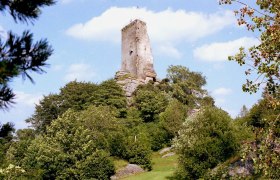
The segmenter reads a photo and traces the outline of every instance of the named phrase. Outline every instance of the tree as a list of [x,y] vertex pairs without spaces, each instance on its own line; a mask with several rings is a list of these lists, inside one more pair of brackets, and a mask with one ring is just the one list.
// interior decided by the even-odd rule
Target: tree
[[88,106],[92,105],[91,104],[89,99],[94,95],[98,88],[98,85],[88,82],[81,82],[73,81],[68,83],[62,88],[61,87],[59,95],[61,102],[62,100],[60,107],[62,113],[66,111],[70,108],[71,108],[78,111],[83,110],[85,110]]
[[76,112],[72,110],[68,110],[60,117],[51,123],[45,134],[40,135],[33,140],[27,149],[23,161],[22,166],[27,172],[38,171],[42,171],[41,178],[46,179],[75,179],[79,178],[84,179],[109,179],[114,173],[114,165],[109,157],[107,141],[108,136],[107,132],[111,131],[114,126],[114,117],[109,109],[105,107],[92,107],[87,110],[80,112]]
[[101,83],[98,87],[98,88],[91,98],[91,100],[95,105],[110,106],[114,107],[118,109],[122,109],[126,107],[126,98],[124,92],[120,86],[120,85],[117,84],[116,80],[112,79],[110,79]]
[[165,111],[160,114],[160,121],[164,129],[168,132],[169,138],[172,138],[178,135],[178,131],[182,128],[183,123],[185,120],[187,116],[187,108],[181,103],[177,100],[175,99],[170,102],[165,110]]
[[62,101],[61,96],[60,96],[56,94],[50,94],[47,96],[43,96],[45,97],[41,100],[40,100],[39,104],[36,104],[34,113],[30,118],[26,119],[27,124],[28,123],[31,123],[32,127],[36,130],[37,133],[41,133],[46,131],[46,127],[51,124],[52,121],[58,118],[58,116],[65,112],[61,108]]
[[34,114],[25,121],[31,123],[34,128],[40,133],[45,132],[47,126],[51,124],[52,121],[56,119],[70,108],[76,111],[81,111],[87,109],[90,105],[103,106],[109,106],[113,108],[117,109],[118,113],[116,116],[120,116],[121,112],[126,108],[126,99],[124,95],[123,91],[119,85],[113,80],[105,81],[98,85],[93,83],[87,82],[81,82],[73,81],[68,83],[63,87],[59,90],[61,91],[57,94],[51,94],[45,97],[36,105]]
[[187,68],[183,66],[170,66],[167,70],[167,78],[170,81],[172,89],[172,96],[178,100],[182,103],[191,106],[196,106],[199,102],[199,101],[206,92],[206,91],[201,88],[206,84],[206,82],[205,77],[200,73],[191,71]]
[[9,164],[13,164],[19,166],[21,166],[23,162],[22,162],[25,156],[26,151],[30,145],[33,139],[34,141],[35,137],[35,131],[32,129],[21,129],[16,132],[16,136],[15,141],[12,142],[6,154],[6,160]]
[[240,48],[240,52],[234,56],[229,57],[229,60],[233,60],[242,66],[246,64],[249,68],[245,72],[246,76],[247,75],[257,74],[257,78],[254,80],[248,78],[246,82],[243,86],[244,91],[252,93],[257,91],[263,83],[265,85],[265,89],[266,95],[270,97],[271,104],[274,106],[280,106],[280,83],[279,85],[280,77],[280,18],[280,4],[278,0],[257,0],[256,3],[257,7],[252,7],[238,0],[220,0],[220,4],[230,4],[234,2],[241,4],[242,8],[239,10],[235,11],[236,16],[238,16],[238,24],[246,26],[248,30],[253,32],[258,31],[260,32],[260,44],[249,48],[248,53],[246,51],[243,47]]
[[145,169],[150,170],[152,169],[151,154],[152,153],[151,148],[151,143],[145,128],[141,127],[133,127],[135,128],[127,129],[123,129],[123,131],[115,135],[112,140],[111,145],[111,149],[112,155],[117,156],[128,161],[128,162],[139,165]]
[[[209,174],[211,178],[207,179],[234,179],[238,178],[251,179],[279,179],[280,173],[279,167],[280,165],[279,151],[278,148],[280,144],[280,120],[276,118],[280,112],[280,108],[276,109],[268,105],[271,103],[266,99],[262,99],[257,103],[248,111],[247,115],[243,117],[239,117],[234,120],[235,132],[239,142],[241,142],[241,146],[240,151],[236,157],[235,162],[233,162],[230,160],[223,163],[211,170]],[[238,172],[238,174],[232,173],[232,167],[236,167],[240,170],[240,167],[248,169],[250,173],[242,173],[242,178]]]
[[178,169],[176,175],[177,179],[197,179],[203,176],[209,168],[213,168],[219,163],[224,161],[236,153],[238,145],[231,123],[232,120],[227,113],[220,109],[209,107],[202,110],[196,115],[188,118],[179,132],[178,138],[174,143],[176,151],[179,156],[179,160]]
[[[8,84],[12,79],[22,74],[23,79],[28,78],[32,82],[34,82],[29,73],[30,72],[44,73],[43,67],[47,65],[46,62],[49,57],[53,51],[46,39],[33,43],[33,34],[28,31],[23,31],[22,36],[18,36],[9,31],[6,41],[4,38],[0,38],[0,109],[7,109],[14,99],[15,95],[11,89]],[[21,0],[0,0],[0,11],[3,12],[8,11],[12,16],[16,23],[19,21],[28,23],[33,21],[38,18],[41,12],[41,7],[53,5],[55,0],[39,0],[35,1]]]
[[168,101],[167,97],[166,96],[163,92],[158,91],[142,90],[141,89],[136,92],[136,96],[134,98],[135,105],[141,113],[141,116],[145,122],[151,122],[157,120],[160,113],[164,111],[167,105]]
[[0,168],[1,166],[4,162],[5,156],[5,154],[9,147],[12,139],[13,137],[12,133],[15,131],[14,126],[15,125],[11,123],[1,124],[0,122],[0,165],[1,163]]

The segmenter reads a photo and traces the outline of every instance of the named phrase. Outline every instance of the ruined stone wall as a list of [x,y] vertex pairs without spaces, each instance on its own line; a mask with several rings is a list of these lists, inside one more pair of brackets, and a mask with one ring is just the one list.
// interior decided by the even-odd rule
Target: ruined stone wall
[[126,97],[131,97],[133,92],[134,92],[138,85],[147,83],[151,80],[156,82],[156,74],[153,67],[153,59],[151,47],[149,37],[147,31],[146,23],[142,21],[136,19],[122,29],[122,63],[120,71],[117,72],[116,75],[117,82],[121,85],[126,93]]
[[127,72],[138,79],[140,79],[145,80],[147,76],[148,77],[156,78],[156,74],[153,68],[153,59],[149,38],[147,32],[146,24],[142,21],[138,20],[135,20],[128,25],[123,28],[122,31],[122,62],[121,71]]

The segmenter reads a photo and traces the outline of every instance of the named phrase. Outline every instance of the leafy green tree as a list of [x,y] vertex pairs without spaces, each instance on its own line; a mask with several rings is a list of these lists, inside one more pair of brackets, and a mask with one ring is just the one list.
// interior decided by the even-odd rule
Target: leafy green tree
[[5,124],[0,124],[0,165],[1,163],[0,168],[4,163],[4,159],[6,152],[8,149],[11,143],[11,141],[13,137],[12,133],[15,131],[14,126],[15,125],[11,123],[7,123]]
[[25,122],[31,123],[37,132],[41,133],[45,132],[47,126],[51,124],[52,121],[56,119],[70,108],[76,111],[81,111],[87,109],[90,105],[105,106],[110,106],[118,110],[118,114],[115,115],[119,117],[122,112],[126,111],[126,99],[123,93],[123,91],[119,86],[114,80],[109,80],[105,81],[99,85],[93,84],[95,83],[73,81],[68,83],[62,88],[58,94],[51,94],[43,98],[35,108],[35,113]]
[[[262,99],[250,109],[246,116],[242,117],[238,117],[234,122],[236,134],[238,141],[242,143],[240,148],[239,157],[238,161],[243,162],[250,162],[251,170],[251,176],[245,178],[262,179],[277,179],[280,175],[279,167],[280,163],[279,154],[277,147],[280,143],[279,136],[280,138],[280,122],[277,118],[280,111],[280,109],[275,109],[270,106],[270,102],[266,99]],[[213,177],[212,179],[219,179],[225,176],[231,177],[229,169],[230,171],[231,164],[225,163],[218,168],[222,169],[221,173],[215,169],[211,171],[210,175]]]
[[202,98],[200,102],[201,106],[209,106],[214,107],[215,106],[215,102],[213,98],[210,96],[206,96]]
[[262,99],[256,104],[251,108],[248,114],[245,118],[246,123],[253,129],[254,135],[254,139],[250,141],[251,143],[244,144],[244,147],[242,153],[244,158],[249,158],[253,153],[254,157],[254,174],[255,176],[267,179],[276,179],[280,176],[280,172],[277,167],[280,165],[279,153],[275,147],[279,146],[280,142],[280,121],[279,116],[280,112],[280,108],[274,108],[270,106],[270,100],[266,99]]
[[178,179],[197,179],[203,176],[209,168],[213,168],[219,163],[224,161],[233,155],[237,152],[238,143],[236,138],[234,132],[231,122],[232,121],[228,114],[222,110],[212,107],[208,107],[208,108],[201,110],[198,114],[187,119],[179,133],[178,139],[174,143],[176,150],[179,156],[179,163],[177,172],[175,177]]
[[145,169],[150,170],[152,169],[151,154],[151,147],[148,139],[146,135],[141,133],[138,135],[132,136],[128,136],[126,140],[125,141],[125,145],[127,153],[127,158],[130,163],[139,165]]
[[93,105],[92,104],[89,99],[94,95],[98,88],[98,85],[88,82],[81,82],[74,81],[67,83],[64,87],[60,89],[60,91],[59,95],[62,102],[61,103],[60,107],[62,112],[64,112],[70,108],[78,111],[83,110],[85,110],[89,105]]
[[28,123],[31,123],[32,127],[36,130],[37,133],[42,133],[46,131],[46,127],[51,124],[51,123],[53,120],[59,118],[57,117],[63,113],[63,110],[61,109],[62,99],[59,95],[55,94],[50,94],[47,96],[43,96],[45,97],[41,100],[40,100],[39,104],[36,104],[34,113],[30,118],[26,119],[27,124]]
[[152,122],[158,120],[158,117],[160,113],[164,111],[168,103],[168,101],[167,97],[165,93],[158,91],[157,91],[141,90],[141,89],[136,92],[136,96],[134,98],[134,103],[136,107],[137,107],[141,114],[141,116],[145,122]]
[[[59,118],[50,125],[47,129],[46,134],[38,136],[31,144],[28,148],[23,161],[23,168],[27,171],[38,170],[42,170],[42,178],[47,179],[62,179],[77,178],[88,179],[92,178],[99,179],[108,179],[114,172],[114,167],[112,162],[109,158],[109,153],[105,150],[107,149],[106,136],[101,132],[105,131],[107,124],[106,122],[97,122],[99,115],[105,115],[109,116],[110,112],[106,111],[107,114],[101,113],[98,114],[94,117],[87,116],[88,120],[84,118],[86,114],[90,113],[95,107],[91,107],[90,109],[79,113],[69,110],[66,112]],[[103,120],[107,120],[105,117]],[[104,125],[100,124],[104,123]]]
[[143,128],[146,128],[142,130],[145,132],[145,130],[147,134],[151,143],[151,148],[153,151],[157,151],[161,149],[166,145],[170,145],[170,138],[168,132],[163,128],[162,124],[161,124],[157,122],[149,122],[151,123],[147,123],[143,124]]
[[[10,104],[14,102],[13,100],[15,96],[12,90],[9,86],[9,82],[14,78],[20,75],[25,79],[26,77],[33,82],[33,80],[29,73],[34,72],[40,73],[44,72],[43,67],[46,66],[46,62],[49,57],[53,51],[46,40],[41,40],[37,42],[33,43],[33,34],[28,31],[23,31],[22,36],[18,36],[11,32],[8,33],[7,40],[1,37],[0,42],[0,108],[4,109],[8,108]],[[53,5],[55,1],[51,0],[39,0],[35,1],[21,0],[0,0],[0,11],[4,13],[4,12],[8,11],[12,16],[16,23],[19,21],[28,23],[33,21],[38,18],[41,12],[41,7]]]
[[191,106],[195,106],[198,102],[198,100],[202,98],[206,91],[201,88],[206,84],[205,76],[204,78],[201,73],[193,72],[191,71],[187,68],[183,66],[170,66],[167,70],[167,79],[169,79],[171,84],[172,90],[172,96],[184,104]]
[[178,135],[178,131],[182,128],[183,123],[187,117],[187,108],[181,103],[177,100],[175,99],[170,102],[165,110],[165,111],[160,114],[160,121],[163,127],[167,132],[169,136],[170,139]]
[[136,107],[130,106],[132,107],[128,107],[126,113],[126,117],[124,118],[119,118],[119,123],[120,123],[126,128],[130,129],[138,126],[139,125],[143,124],[143,119],[139,116],[141,116],[141,114]]
[[35,131],[32,129],[21,129],[16,132],[16,136],[15,140],[10,146],[6,154],[6,160],[8,164],[13,164],[18,166],[22,166],[23,162],[22,162],[25,156],[26,151],[30,145],[33,139],[34,141],[35,137]]
[[151,142],[151,138],[145,126],[141,125],[129,128],[123,128],[114,135],[111,140],[110,145],[111,150],[110,150],[112,155],[126,160],[131,163],[137,164],[148,170],[152,170],[151,155],[151,150],[152,146]]
[[109,106],[114,107],[117,109],[119,118],[120,117],[123,117],[126,112],[127,100],[124,92],[120,85],[117,84],[116,80],[112,79],[102,82],[98,87],[98,88],[90,99],[90,101],[95,105],[100,106]]

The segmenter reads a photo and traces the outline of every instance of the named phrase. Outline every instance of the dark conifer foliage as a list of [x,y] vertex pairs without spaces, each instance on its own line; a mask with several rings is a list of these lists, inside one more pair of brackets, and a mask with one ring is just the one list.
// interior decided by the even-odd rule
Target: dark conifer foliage
[[32,21],[38,18],[41,13],[41,9],[40,8],[44,6],[49,6],[54,4],[56,2],[53,0],[0,0],[0,11],[8,11],[17,23],[18,21],[25,22]]
[[[8,32],[7,39],[3,38],[0,39],[0,109],[7,109],[13,102],[15,95],[11,89],[8,84],[12,79],[22,74],[23,79],[29,79],[33,84],[34,82],[30,74],[30,72],[44,73],[43,67],[47,65],[46,61],[54,51],[48,43],[46,39],[40,40],[36,42],[33,41],[33,34],[28,31],[24,31],[21,36],[16,35],[12,32]],[[38,0],[34,1],[26,0],[0,0],[0,11],[4,12],[8,11],[16,22],[20,21],[25,23],[32,22],[40,16],[41,10],[40,8],[44,6],[49,6],[55,3],[53,0]]]

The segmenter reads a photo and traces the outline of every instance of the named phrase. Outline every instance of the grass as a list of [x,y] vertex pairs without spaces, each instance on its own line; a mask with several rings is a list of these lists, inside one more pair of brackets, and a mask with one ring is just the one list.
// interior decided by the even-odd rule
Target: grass
[[122,159],[116,158],[118,157],[113,157],[113,161],[114,165],[117,170],[120,169],[121,169],[127,166],[128,162]]
[[124,178],[121,180],[161,180],[168,179],[174,172],[177,164],[177,155],[165,158],[161,158],[161,155],[157,154],[159,153],[155,153],[152,155],[153,169],[154,170],[147,172],[141,173]]

